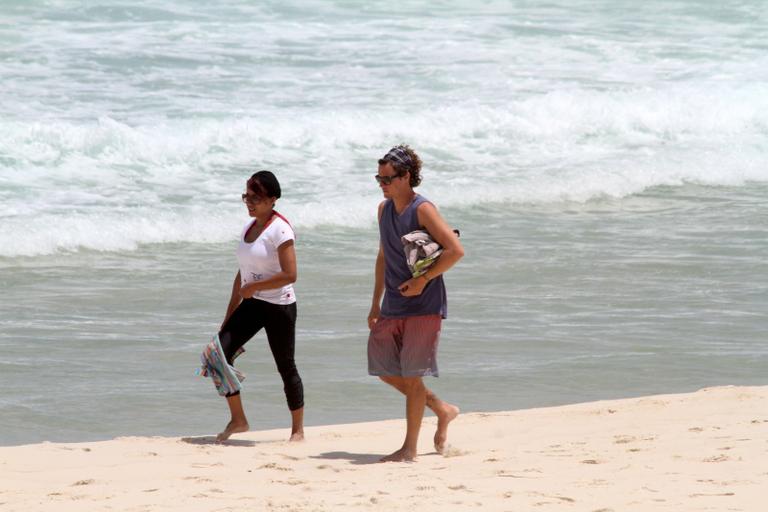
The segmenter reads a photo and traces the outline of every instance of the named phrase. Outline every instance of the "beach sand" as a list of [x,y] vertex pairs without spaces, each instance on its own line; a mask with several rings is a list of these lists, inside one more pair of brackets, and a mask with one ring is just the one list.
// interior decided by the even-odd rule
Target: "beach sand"
[[413,463],[376,463],[380,457],[400,447],[404,433],[404,420],[309,427],[306,442],[287,444],[288,429],[242,433],[224,444],[214,444],[213,436],[181,438],[120,438],[110,441],[69,444],[50,443],[0,448],[0,510],[9,512],[90,510],[151,511],[273,511],[416,510],[420,512],[475,509],[521,511],[763,511],[768,510],[768,386],[764,387],[712,387],[688,394],[664,395],[508,412],[462,414],[451,425],[447,452],[441,456],[430,448],[436,418],[426,417],[421,433],[419,459]]

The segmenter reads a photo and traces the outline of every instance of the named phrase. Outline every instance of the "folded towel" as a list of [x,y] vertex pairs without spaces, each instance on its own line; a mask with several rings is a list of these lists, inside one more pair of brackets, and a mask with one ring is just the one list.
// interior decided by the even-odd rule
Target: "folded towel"
[[[436,261],[443,252],[443,248],[436,242],[432,239],[430,234],[424,230],[416,230],[402,236],[401,240],[404,245],[404,251],[407,263],[413,278],[418,277],[426,272],[431,265]],[[454,233],[459,236],[458,230],[454,230]]]
[[[212,340],[205,348],[201,355],[201,361],[202,365],[198,374],[204,377],[210,376],[219,394],[222,396],[230,395],[239,391],[241,387],[240,383],[246,378],[243,374],[228,363],[224,354],[218,335],[215,335]],[[245,351],[240,347],[233,357],[233,360]]]

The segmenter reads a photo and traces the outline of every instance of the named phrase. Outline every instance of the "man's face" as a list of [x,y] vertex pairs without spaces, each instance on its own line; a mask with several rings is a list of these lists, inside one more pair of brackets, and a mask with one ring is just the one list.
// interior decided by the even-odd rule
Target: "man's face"
[[390,162],[386,162],[383,164],[379,164],[378,168],[379,184],[385,198],[390,198],[393,196],[405,191],[408,187],[408,173],[399,177],[397,173]]

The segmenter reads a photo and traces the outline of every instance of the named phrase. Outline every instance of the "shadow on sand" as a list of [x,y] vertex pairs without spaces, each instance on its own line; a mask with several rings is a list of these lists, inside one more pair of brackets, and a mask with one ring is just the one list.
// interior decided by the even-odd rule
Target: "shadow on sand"
[[250,447],[256,446],[258,442],[251,440],[229,439],[224,441],[217,441],[215,436],[202,436],[200,437],[185,437],[181,438],[181,441],[189,444],[200,445],[218,445],[227,446]]
[[382,455],[378,454],[367,454],[353,453],[341,451],[336,451],[332,452],[326,452],[309,458],[332,460],[344,459],[349,460],[351,464],[360,465],[375,464],[380,462]]

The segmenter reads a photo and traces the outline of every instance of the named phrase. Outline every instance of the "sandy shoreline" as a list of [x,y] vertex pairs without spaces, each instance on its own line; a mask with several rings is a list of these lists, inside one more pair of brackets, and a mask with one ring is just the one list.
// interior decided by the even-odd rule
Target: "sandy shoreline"
[[404,420],[307,428],[307,442],[286,444],[287,429],[240,434],[226,444],[214,444],[212,437],[174,438],[120,438],[110,441],[72,444],[52,443],[0,448],[0,511],[120,510],[125,511],[279,510],[321,511],[342,510],[465,510],[483,507],[489,510],[658,511],[764,511],[768,485],[768,387],[713,387],[689,394],[665,395],[508,412],[463,414],[452,424],[446,456],[437,455],[430,446],[436,418],[426,418],[417,463],[376,463],[379,457],[399,447],[404,431]]

